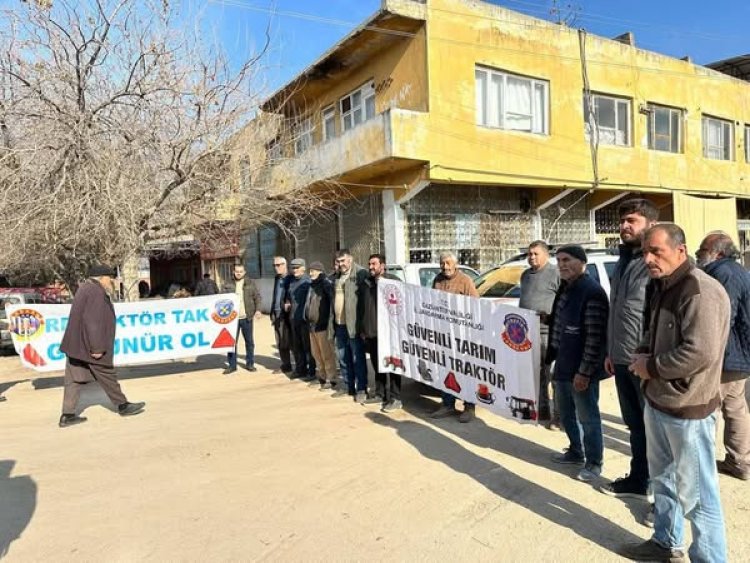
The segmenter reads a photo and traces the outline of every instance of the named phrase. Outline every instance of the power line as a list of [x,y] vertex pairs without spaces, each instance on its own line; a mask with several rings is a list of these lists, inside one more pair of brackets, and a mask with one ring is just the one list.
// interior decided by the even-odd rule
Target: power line
[[[382,34],[408,38],[413,38],[418,35],[412,32],[393,30],[371,25],[359,26],[355,23],[319,16],[289,11],[279,11],[246,4],[237,0],[208,0],[209,2],[272,15],[329,24],[349,28],[353,27]],[[617,68],[675,76],[725,81],[738,79],[720,73],[700,75],[688,72],[669,70],[663,68],[640,66],[635,66],[629,63],[621,63],[589,60],[587,64],[605,67]],[[494,45],[487,45],[471,42],[430,35],[430,40],[459,45],[470,46],[474,48],[512,53],[520,53],[539,58],[552,58],[565,61],[580,62],[577,57],[551,53],[543,53]],[[549,31],[555,29],[556,24],[549,23],[545,25],[523,22],[510,22],[494,18],[497,21],[501,21],[506,24],[514,24],[528,28],[537,28]],[[468,15],[463,13],[431,8],[434,11],[440,11],[460,15]],[[563,26],[557,26],[562,31],[573,33],[577,31]],[[655,53],[676,62],[678,59],[659,53]],[[483,16],[467,14],[471,17],[483,18]]]

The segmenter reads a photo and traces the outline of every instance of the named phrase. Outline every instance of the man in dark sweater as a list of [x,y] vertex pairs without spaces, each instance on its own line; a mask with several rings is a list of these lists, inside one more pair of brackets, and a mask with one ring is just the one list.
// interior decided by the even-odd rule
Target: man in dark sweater
[[646,403],[644,412],[649,469],[655,501],[653,537],[644,543],[623,546],[619,554],[636,561],[681,561],[684,557],[684,518],[691,523],[692,543],[687,553],[691,561],[716,562],[727,560],[726,540],[715,460],[715,412],[720,404],[720,381],[730,322],[730,300],[720,283],[691,264],[688,259],[684,230],[672,223],[660,223],[647,230],[643,238],[643,252],[653,286],[649,303],[649,327],[638,353],[634,355],[630,368],[641,380]]
[[559,414],[556,408],[552,408],[549,391],[550,379],[550,373],[544,360],[548,343],[549,330],[547,320],[552,311],[554,301],[560,282],[558,269],[549,263],[549,246],[543,240],[536,240],[529,245],[527,258],[530,268],[524,271],[521,277],[520,284],[521,293],[519,307],[536,311],[540,317],[540,345],[541,355],[540,378],[539,407],[539,423],[546,423],[547,427],[551,428],[553,424],[559,424]]
[[588,482],[593,480],[601,474],[603,462],[603,439],[599,403],[599,381],[607,376],[604,367],[608,306],[607,295],[600,285],[586,273],[587,256],[583,248],[574,244],[558,248],[556,255],[558,268],[562,282],[553,309],[550,336],[546,360],[549,365],[555,360],[554,381],[556,402],[560,410],[561,422],[571,444],[564,453],[554,455],[552,460],[558,463],[584,465],[577,475],[577,479]]
[[740,255],[730,236],[722,231],[707,235],[696,254],[697,264],[708,274],[721,283],[729,296],[731,307],[730,330],[723,365],[720,390],[722,399],[721,408],[724,421],[724,444],[726,452],[726,458],[716,463],[719,472],[743,480],[750,480],[750,415],[745,397],[746,381],[750,373],[750,276],[737,261]]
[[375,374],[376,386],[373,396],[365,400],[364,404],[375,403],[382,403],[382,411],[388,413],[402,408],[400,391],[401,387],[401,375],[382,371],[383,366],[379,363],[378,344],[378,311],[377,307],[378,295],[377,285],[383,279],[399,279],[385,272],[386,260],[384,254],[373,254],[369,257],[368,266],[369,276],[364,279],[360,300],[361,306],[360,325],[359,332],[363,339]]

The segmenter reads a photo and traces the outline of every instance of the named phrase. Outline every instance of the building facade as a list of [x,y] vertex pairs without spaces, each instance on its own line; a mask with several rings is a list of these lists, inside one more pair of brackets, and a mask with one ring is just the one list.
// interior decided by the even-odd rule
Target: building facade
[[383,0],[381,10],[263,103],[263,111],[278,115],[286,125],[267,147],[268,165],[254,181],[268,183],[280,193],[301,180],[312,190],[324,190],[333,183],[346,190],[350,197],[329,217],[295,225],[289,252],[328,263],[334,250],[349,246],[361,263],[370,252],[385,251],[389,262],[431,262],[441,250],[455,250],[462,263],[481,269],[496,265],[537,237],[554,243],[594,241],[602,246],[617,243],[617,203],[625,197],[643,193],[659,205],[664,220],[674,220],[686,228],[690,250],[694,252],[705,232],[720,228],[745,241],[750,208],[750,83],[718,66],[716,70],[635,47],[630,34],[611,40],[475,0]]

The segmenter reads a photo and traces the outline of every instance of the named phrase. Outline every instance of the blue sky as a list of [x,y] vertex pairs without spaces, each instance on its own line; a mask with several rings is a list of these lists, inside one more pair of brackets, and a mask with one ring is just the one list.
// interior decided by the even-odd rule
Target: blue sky
[[[273,47],[265,61],[266,88],[274,89],[293,77],[380,7],[380,0],[198,0],[205,23],[211,26],[220,42],[238,58],[261,43],[265,27],[270,25]],[[574,17],[573,27],[582,27],[595,34],[612,37],[627,31],[634,32],[637,46],[677,57],[688,55],[697,63],[707,63],[750,52],[745,27],[750,18],[750,0],[715,0],[711,2],[692,0],[562,0],[557,2],[564,15]],[[551,20],[552,0],[494,0],[493,3],[538,17]]]

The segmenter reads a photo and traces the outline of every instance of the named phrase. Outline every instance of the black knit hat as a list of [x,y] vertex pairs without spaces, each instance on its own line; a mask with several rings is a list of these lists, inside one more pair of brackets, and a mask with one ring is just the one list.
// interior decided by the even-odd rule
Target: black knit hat
[[89,277],[96,277],[105,276],[116,277],[116,271],[112,267],[102,264],[95,264],[90,267],[88,274]]
[[560,253],[565,253],[585,263],[588,261],[587,255],[583,247],[579,245],[568,245],[557,248],[556,255]]

